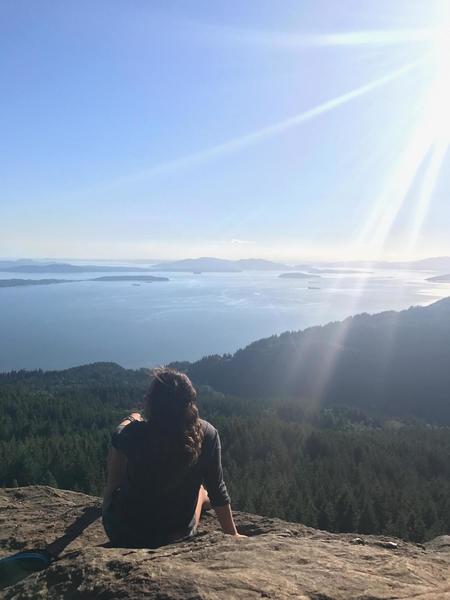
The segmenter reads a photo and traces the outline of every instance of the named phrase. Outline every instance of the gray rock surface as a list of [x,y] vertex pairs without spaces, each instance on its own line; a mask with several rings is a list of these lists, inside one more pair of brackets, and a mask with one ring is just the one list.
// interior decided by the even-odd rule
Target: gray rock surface
[[45,570],[30,574],[0,591],[0,597],[7,599],[97,599],[218,600],[267,598],[271,599],[322,600],[354,599],[363,600],[393,599],[450,600],[450,551],[449,536],[442,536],[422,547],[394,539],[375,536],[359,536],[359,543],[354,534],[334,534],[279,520],[238,512],[235,517],[240,531],[249,535],[248,539],[235,539],[220,532],[213,516],[208,513],[203,519],[198,535],[191,540],[165,546],[155,550],[109,548],[104,546],[107,541],[100,522],[100,500],[80,493],[53,489],[44,485],[0,490],[0,556],[4,557],[24,549],[48,547],[59,555],[58,559]]

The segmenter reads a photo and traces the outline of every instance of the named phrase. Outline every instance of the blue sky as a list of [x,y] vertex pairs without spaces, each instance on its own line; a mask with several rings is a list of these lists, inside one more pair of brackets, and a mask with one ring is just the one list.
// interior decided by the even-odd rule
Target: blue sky
[[204,255],[231,257],[263,256],[277,259],[411,257],[450,253],[449,151],[450,119],[445,109],[450,93],[444,74],[450,66],[450,45],[445,41],[450,25],[450,0],[256,0],[217,2],[204,1],[96,0],[39,1],[3,0],[0,4],[0,194],[0,256],[131,258],[173,258]]

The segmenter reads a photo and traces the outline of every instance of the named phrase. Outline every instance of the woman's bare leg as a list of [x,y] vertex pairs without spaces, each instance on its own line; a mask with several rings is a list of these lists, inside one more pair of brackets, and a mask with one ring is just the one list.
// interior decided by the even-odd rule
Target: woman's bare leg
[[200,488],[197,503],[195,512],[195,516],[196,526],[198,526],[200,520],[201,514],[203,508],[210,508],[210,503],[208,495],[204,487],[200,485]]

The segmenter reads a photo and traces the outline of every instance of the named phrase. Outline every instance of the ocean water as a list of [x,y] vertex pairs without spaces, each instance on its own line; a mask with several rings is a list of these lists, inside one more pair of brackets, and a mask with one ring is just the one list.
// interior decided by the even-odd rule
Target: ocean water
[[[147,367],[178,360],[194,360],[208,354],[232,352],[260,338],[290,330],[297,330],[338,320],[362,312],[374,313],[386,310],[399,310],[414,305],[426,305],[450,294],[450,284],[433,284],[425,280],[434,273],[378,270],[367,274],[327,274],[318,279],[282,279],[277,272],[208,273],[197,275],[187,273],[157,273],[170,278],[168,282],[143,283],[82,281],[45,286],[0,288],[0,371],[27,368],[58,369],[96,361],[114,361],[126,367]],[[104,274],[63,274],[15,275],[0,272],[0,278],[41,278],[84,279]]]

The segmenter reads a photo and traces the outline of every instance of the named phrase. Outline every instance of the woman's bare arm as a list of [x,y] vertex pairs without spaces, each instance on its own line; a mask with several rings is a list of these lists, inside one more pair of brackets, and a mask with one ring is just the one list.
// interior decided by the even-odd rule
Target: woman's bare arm
[[125,477],[127,461],[125,454],[119,451],[114,448],[110,448],[107,461],[107,480],[103,495],[104,504],[109,501],[114,491],[120,487]]
[[240,536],[237,531],[232,514],[230,503],[222,506],[213,507],[223,532],[234,536]]
[[[107,480],[103,495],[104,504],[109,501],[114,491],[120,487],[125,477],[127,461],[125,454],[112,447],[109,451],[107,461]],[[131,420],[127,417],[120,424],[118,428],[119,431],[130,424]],[[131,417],[135,420],[142,420],[140,413],[132,413]]]

